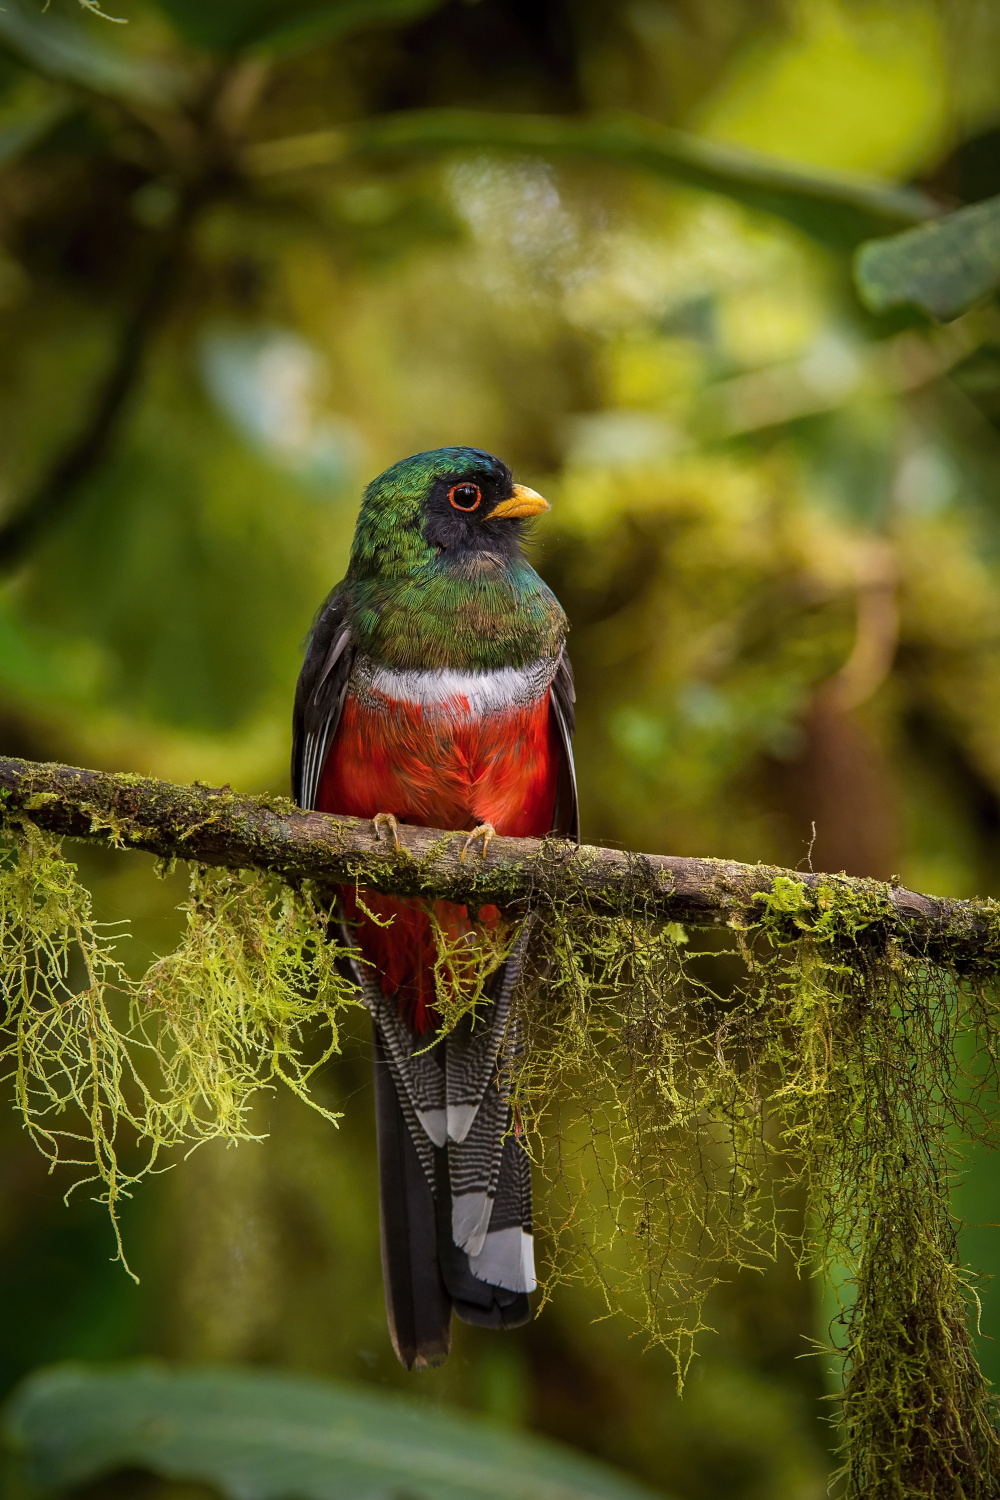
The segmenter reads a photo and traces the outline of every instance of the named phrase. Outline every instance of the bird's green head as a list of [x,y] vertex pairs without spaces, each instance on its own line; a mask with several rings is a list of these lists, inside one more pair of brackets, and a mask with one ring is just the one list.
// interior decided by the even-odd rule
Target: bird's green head
[[371,482],[365,490],[356,530],[349,573],[354,578],[377,577],[385,579],[409,576],[433,563],[458,572],[474,569],[478,561],[502,562],[520,555],[524,520],[549,509],[548,503],[531,489],[514,484],[510,469],[494,455],[472,447],[449,447],[424,452],[397,462]]

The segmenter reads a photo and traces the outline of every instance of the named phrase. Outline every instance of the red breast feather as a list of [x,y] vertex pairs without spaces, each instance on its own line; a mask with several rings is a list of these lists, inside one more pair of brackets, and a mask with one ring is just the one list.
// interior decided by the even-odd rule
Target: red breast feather
[[[488,821],[501,835],[542,836],[551,830],[555,807],[559,750],[558,734],[547,693],[533,703],[470,719],[413,704],[380,702],[376,708],[349,696],[325,767],[318,802],[319,810],[372,818],[379,811],[392,812],[401,821],[461,832]],[[359,898],[380,919],[393,918],[389,927],[367,920],[358,907],[354,887],[344,887],[340,894],[363,955],[379,976],[383,993],[398,997],[400,1012],[418,1034],[431,1030],[437,1019],[433,1009],[435,945],[430,921],[421,903],[363,890]],[[496,907],[483,908],[475,924],[462,904],[435,902],[435,919],[451,937],[499,922]]]

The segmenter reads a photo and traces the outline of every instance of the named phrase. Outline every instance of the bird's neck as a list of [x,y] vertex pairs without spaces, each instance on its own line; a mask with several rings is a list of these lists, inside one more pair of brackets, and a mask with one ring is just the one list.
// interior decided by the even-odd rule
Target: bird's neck
[[435,559],[405,578],[357,577],[351,580],[354,637],[359,650],[376,662],[398,669],[450,668],[478,671],[521,666],[546,656],[556,657],[565,637],[568,622],[553,594],[523,558],[488,558],[480,554],[457,563]]

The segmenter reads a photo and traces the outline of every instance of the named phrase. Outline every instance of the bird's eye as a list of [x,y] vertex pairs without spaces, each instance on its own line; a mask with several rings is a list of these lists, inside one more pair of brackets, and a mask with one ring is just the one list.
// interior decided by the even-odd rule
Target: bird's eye
[[461,483],[453,486],[449,492],[449,499],[452,506],[457,510],[469,512],[475,510],[481,502],[481,491],[477,485],[469,483]]

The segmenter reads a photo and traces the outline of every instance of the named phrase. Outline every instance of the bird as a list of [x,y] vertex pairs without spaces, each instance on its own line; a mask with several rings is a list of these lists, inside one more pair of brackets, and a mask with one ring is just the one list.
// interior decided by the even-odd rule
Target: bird
[[[482,448],[454,446],[418,453],[388,467],[364,489],[346,576],[329,594],[314,618],[294,699],[292,789],[300,808],[372,819],[378,837],[396,837],[406,823],[466,834],[461,857],[485,859],[493,835],[580,837],[573,746],[575,695],[563,608],[524,554],[526,522],[551,508],[539,493],[514,481],[509,466]],[[535,1285],[530,1167],[519,1119],[504,1085],[519,1045],[511,1000],[524,957],[528,922],[511,923],[496,907],[423,902],[350,886],[339,888],[336,913],[364,1004],[371,1012],[383,1286],[390,1339],[402,1365],[419,1371],[442,1363],[450,1350],[452,1313],[470,1325],[509,1329],[529,1321]],[[435,1006],[435,924],[452,942],[496,934],[510,947],[474,1007],[449,1032]]]

